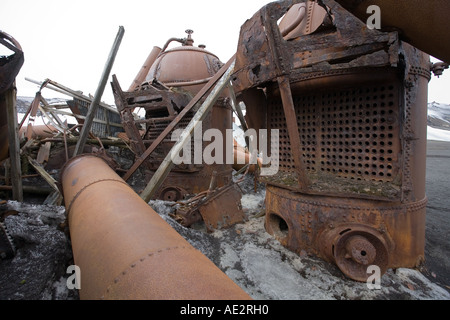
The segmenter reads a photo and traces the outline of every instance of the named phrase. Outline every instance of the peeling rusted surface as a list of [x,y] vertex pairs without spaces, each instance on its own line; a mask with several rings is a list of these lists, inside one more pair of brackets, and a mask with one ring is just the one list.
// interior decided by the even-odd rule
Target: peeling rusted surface
[[[284,245],[297,252],[305,250],[336,263],[347,277],[364,282],[368,278],[367,267],[372,264],[379,266],[383,274],[389,268],[417,266],[424,258],[426,195],[425,188],[427,84],[431,77],[429,56],[401,40],[398,33],[371,30],[361,21],[332,0],[317,1],[320,10],[305,10],[313,6],[309,0],[276,1],[264,7],[242,26],[233,81],[239,98],[247,105],[249,123],[253,123],[257,129],[278,129],[280,133],[280,171],[275,175],[260,178],[267,184],[266,203],[266,229]],[[289,35],[293,25],[300,26],[297,33]],[[307,24],[311,25],[311,21],[315,21],[316,28],[307,30]],[[285,13],[284,22],[278,26],[277,22]]]
[[406,41],[423,51],[450,64],[450,45],[448,41],[448,31],[450,27],[448,16],[450,9],[450,2],[446,0],[423,1],[419,0],[398,0],[394,1],[388,0],[335,0],[339,3],[362,21],[366,22],[370,15],[367,12],[368,6],[375,5],[380,8],[381,28],[385,30],[394,28],[398,30],[402,40]]

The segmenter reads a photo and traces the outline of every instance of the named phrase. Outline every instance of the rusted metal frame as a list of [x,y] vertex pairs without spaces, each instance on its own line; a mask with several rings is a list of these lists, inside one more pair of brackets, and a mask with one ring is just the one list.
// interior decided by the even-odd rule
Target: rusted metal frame
[[110,52],[105,66],[93,100],[90,106],[87,114],[86,119],[80,134],[79,140],[75,148],[73,156],[76,156],[82,153],[91,128],[92,123],[97,109],[102,96],[111,70],[125,31],[124,27],[120,26],[112,47]]
[[[124,97],[127,98],[127,106],[133,110],[137,108],[152,109],[163,109],[167,110],[170,116],[175,116],[177,112],[176,111],[173,105],[173,103],[181,108],[182,106],[185,95],[183,94],[174,92],[164,85],[155,81],[145,86],[140,91],[128,92],[124,92]],[[155,86],[161,86],[161,89],[160,89]]]
[[122,90],[116,76],[114,74],[112,78],[112,83],[113,91],[117,108],[121,116],[122,122],[123,127],[130,141],[131,146],[133,151],[139,154],[145,153],[145,146],[143,142],[139,131],[136,126],[134,122],[134,118],[132,113],[132,109],[127,105],[127,100],[125,94]]
[[10,50],[15,53],[9,56],[8,57],[8,62],[0,67],[0,93],[2,93],[9,89],[15,81],[15,79],[21,68],[24,62],[24,54],[22,50],[21,45],[10,35],[0,30],[0,43]]
[[[87,96],[83,95],[81,91],[75,91],[59,83],[49,79],[47,79],[43,82],[40,82],[29,78],[25,78],[25,80],[36,84],[41,85],[41,89],[45,87],[54,91],[57,92],[67,95],[85,102],[90,103],[92,102],[92,98],[91,98]],[[113,107],[102,102],[99,102],[99,106],[105,108],[110,111],[117,114],[118,113],[117,109],[113,108]]]
[[[182,205],[176,211],[175,219],[180,222],[183,226],[188,227],[194,223],[200,221],[200,216],[202,217],[208,232],[211,232],[215,229],[226,228],[236,223],[241,222],[246,218],[239,203],[233,203],[234,198],[240,197],[240,194],[237,182],[233,182],[219,188],[214,187],[212,178],[210,189],[199,194],[185,202],[177,202]],[[214,204],[218,201],[217,205]]]
[[[365,23],[369,16],[366,9],[371,5],[377,5],[380,9],[380,16],[381,28],[390,29],[396,28],[401,31],[402,39],[421,50],[445,62],[450,62],[450,44],[442,39],[448,39],[448,31],[449,27],[448,12],[450,12],[450,2],[447,0],[437,0],[424,2],[415,0],[415,1],[400,0],[396,1],[384,0],[335,0],[353,15]],[[424,16],[424,12],[427,12],[429,16]]]
[[[198,124],[202,122],[217,99],[229,82],[234,68],[235,62],[234,55],[226,65],[217,73],[220,77],[208,96],[182,133],[179,139],[167,155],[141,194],[141,198],[148,202],[153,196],[162,184],[173,166],[172,157],[180,153],[180,152],[186,143],[191,140],[192,136],[191,136]],[[207,92],[215,82],[210,84],[208,83],[195,97],[199,96],[203,91]],[[222,73],[224,67],[228,68]],[[191,102],[195,103],[193,98]]]
[[[285,41],[282,37],[276,22],[280,18],[272,10],[272,6],[264,6],[262,16],[264,20],[263,22],[267,35],[269,47],[272,54],[273,60],[277,73],[277,80],[281,95],[284,113],[286,119],[289,137],[294,158],[295,167],[297,175],[298,183],[300,190],[306,190],[310,184],[310,180],[307,176],[302,153],[301,151],[302,141],[301,141],[293,99],[289,81],[289,73],[291,69],[288,56],[286,56],[287,52],[282,44]],[[277,14],[280,14],[279,9]]]
[[236,60],[234,55],[214,76],[197,94],[181,112],[177,116],[164,130],[159,136],[151,145],[136,161],[123,177],[126,182],[131,176],[141,165],[152,153],[156,148],[178,124],[183,118],[201,99],[211,88],[223,75],[227,71],[230,66]]
[[[387,33],[368,29],[364,23],[351,15],[334,1],[322,0],[320,2],[334,18],[334,32],[324,31],[317,34],[302,37],[289,41],[284,41],[279,34],[279,29],[274,22],[273,29],[277,38],[275,49],[282,55],[283,59],[278,65],[273,63],[273,50],[267,50],[270,45],[269,40],[263,37],[266,32],[263,12],[269,10],[269,15],[276,21],[292,4],[306,2],[302,0],[295,0],[269,4],[251,18],[241,29],[240,46],[237,57],[236,74],[234,82],[238,91],[263,84],[276,78],[280,74],[276,71],[283,65],[287,67],[290,66],[291,73],[323,71],[368,65],[368,61],[357,61],[356,58],[379,52],[387,54],[387,61],[383,61],[380,65],[390,65],[395,66],[398,61],[398,32]],[[302,53],[311,51],[311,57],[304,57]],[[340,44],[337,53],[336,44]],[[369,65],[373,65],[372,58]],[[249,52],[258,52],[253,55]]]
[[[133,152],[139,157],[145,152],[145,142],[143,138],[152,127],[148,126],[147,131],[143,136],[137,128],[135,124],[142,123],[150,123],[155,121],[156,119],[134,120],[132,113],[135,108],[144,108],[147,112],[149,108],[158,109],[166,109],[170,116],[162,120],[174,120],[176,113],[172,104],[173,100],[182,99],[182,94],[173,94],[168,87],[158,82],[154,81],[138,91],[130,92],[124,92],[121,88],[116,76],[113,75],[112,87],[117,107],[121,115],[123,126],[129,138],[131,138]],[[177,101],[177,104],[182,104],[181,101]],[[162,87],[160,89],[156,87],[156,86]]]

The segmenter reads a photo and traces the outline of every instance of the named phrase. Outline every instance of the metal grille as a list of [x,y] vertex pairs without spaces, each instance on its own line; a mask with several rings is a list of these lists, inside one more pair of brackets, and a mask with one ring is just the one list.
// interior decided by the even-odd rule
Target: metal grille
[[[183,130],[188,126],[194,115],[194,112],[188,112],[179,122],[172,131],[168,134],[160,145],[159,145],[148,159],[151,163],[159,165],[164,159],[170,150],[177,141],[172,141],[172,137],[173,131],[179,129]],[[164,119],[164,120],[159,119],[155,118],[155,119],[147,124],[148,128],[147,133],[144,138],[146,142],[146,147],[150,146],[153,141],[156,140],[163,131],[171,122],[171,120]],[[209,114],[202,123],[202,137],[205,130],[209,128],[210,124],[210,115]],[[194,144],[194,136],[192,136],[191,141],[191,159],[190,164],[194,164],[195,149]],[[202,165],[196,166],[198,167]]]
[[[383,182],[394,182],[400,170],[399,161],[400,148],[399,129],[399,86],[393,83],[386,85],[374,85],[355,88],[327,90],[293,96],[296,111],[304,161],[308,174],[322,176],[332,176],[340,179]],[[281,101],[278,97],[271,100],[269,108],[269,129],[280,129],[280,172],[289,173],[295,170],[286,122]]]
[[[102,138],[106,138],[109,136],[116,136],[120,132],[124,132],[121,122],[120,114],[118,112],[114,112],[98,105],[90,131],[96,136]],[[86,117],[91,103],[75,98],[73,100],[67,102],[73,113],[79,114]]]

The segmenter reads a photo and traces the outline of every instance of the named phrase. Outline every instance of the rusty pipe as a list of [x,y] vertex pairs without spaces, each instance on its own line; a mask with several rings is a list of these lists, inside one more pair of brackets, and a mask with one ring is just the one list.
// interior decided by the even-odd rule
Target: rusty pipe
[[251,299],[248,295],[206,257],[192,246],[173,229],[144,201],[101,159],[92,155],[81,155],[70,160],[62,169],[61,180],[69,224],[75,264],[80,268],[81,274],[80,299],[139,299],[151,300],[191,299],[206,300]]
[[151,67],[161,52],[163,50],[155,45],[145,61],[140,70],[133,81],[128,90],[129,92],[133,91],[144,82],[147,75]]
[[233,157],[234,161],[232,166],[234,170],[238,171],[242,169],[245,165],[249,164],[249,171],[247,172],[253,173],[257,170],[258,166],[260,169],[262,166],[262,159],[258,157],[256,158],[257,163],[250,163],[251,161],[251,154],[235,140],[234,141],[234,148]]

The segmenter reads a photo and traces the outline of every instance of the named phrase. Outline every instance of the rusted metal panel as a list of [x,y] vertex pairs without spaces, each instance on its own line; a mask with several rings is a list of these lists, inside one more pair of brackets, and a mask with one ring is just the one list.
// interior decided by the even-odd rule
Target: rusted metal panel
[[[368,278],[367,266],[378,265],[383,273],[389,268],[417,266],[424,258],[426,194],[425,185],[427,85],[431,75],[429,56],[399,39],[398,33],[372,30],[332,0],[317,1],[322,10],[306,10],[302,18],[298,7],[309,8],[311,2],[294,0],[272,3],[264,7],[242,26],[234,82],[237,88],[237,97],[244,100],[250,112],[247,117],[255,117],[260,128],[279,129],[279,173],[259,178],[267,183],[266,204],[266,229],[284,245],[297,252],[306,250],[337,264],[345,275],[355,280],[364,281]],[[288,42],[284,38],[291,23],[302,24],[302,19],[309,21],[322,18],[323,23],[313,31],[304,26]],[[261,99],[252,99],[258,89],[263,87],[267,106],[258,110]],[[299,20],[278,27],[276,22],[286,14]],[[291,94],[284,88],[280,78],[288,79]],[[266,112],[265,124],[261,123],[259,112]],[[297,129],[298,137],[292,138]]]
[[[378,265],[383,273],[389,268],[406,267],[417,267],[424,259],[426,198],[412,203],[384,202],[364,199],[309,195],[301,195],[284,188],[268,185],[266,192],[266,230],[275,237],[285,246],[298,253],[303,250],[337,264],[344,273],[350,278],[364,282],[370,276],[366,273],[368,265]],[[361,244],[370,248],[374,254],[374,258],[369,262],[359,261],[346,253],[353,247],[356,255],[369,250],[357,249]],[[360,241],[353,242],[353,236],[359,236],[355,239]]]
[[385,33],[368,29],[366,25],[333,1],[319,1],[320,5],[325,9],[333,24],[325,24],[324,28],[318,30],[310,35],[297,38],[293,41],[285,41],[280,32],[277,22],[288,10],[293,4],[304,3],[306,0],[293,0],[291,1],[281,1],[266,5],[242,26],[240,35],[236,61],[236,71],[233,83],[237,92],[271,81],[284,74],[289,74],[291,79],[311,76],[311,72],[343,72],[350,67],[367,67],[396,65],[398,61],[398,36],[396,32]]
[[237,223],[241,223],[247,219],[242,209],[241,202],[241,192],[235,183],[231,183],[225,186],[211,190],[201,192],[192,198],[184,202],[180,202],[175,214],[174,219],[184,226],[188,227],[197,222],[204,221],[208,233],[218,229],[227,228]]

